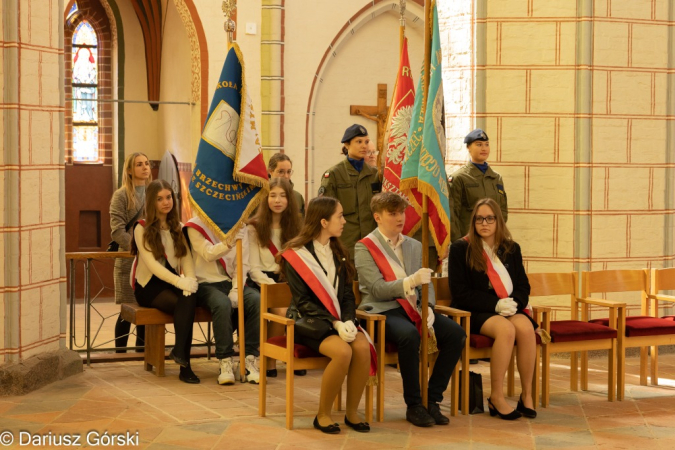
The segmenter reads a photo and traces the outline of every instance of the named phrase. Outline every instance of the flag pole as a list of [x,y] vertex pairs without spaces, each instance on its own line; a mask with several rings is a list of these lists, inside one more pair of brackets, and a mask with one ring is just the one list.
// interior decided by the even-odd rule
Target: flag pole
[[405,36],[405,24],[406,26],[405,17],[407,0],[399,0],[400,12],[400,17],[399,40],[399,54],[402,53]]
[[[424,5],[424,63],[422,87],[422,96],[421,116],[425,116],[428,93],[430,72],[432,31],[431,4],[432,0],[425,0]],[[422,333],[421,340],[421,385],[422,401],[424,406],[428,407],[428,331]],[[423,214],[422,215],[422,267],[428,267],[429,249],[429,228],[428,197],[423,192],[422,197]],[[427,330],[428,303],[429,287],[427,283],[422,286],[421,312],[423,329]]]

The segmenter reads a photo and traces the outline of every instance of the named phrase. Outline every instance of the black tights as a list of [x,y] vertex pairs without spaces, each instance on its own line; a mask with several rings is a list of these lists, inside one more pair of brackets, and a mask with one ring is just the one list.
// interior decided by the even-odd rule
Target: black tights
[[195,315],[196,299],[196,295],[192,294],[186,297],[183,293],[176,288],[167,284],[167,288],[158,293],[155,297],[149,300],[149,301],[141,296],[137,296],[138,303],[142,306],[155,308],[168,314],[172,314],[174,318],[175,337],[174,354],[178,357],[189,361],[193,332],[193,324]]
[[[127,345],[129,335],[132,324],[122,319],[120,314],[117,319],[115,326],[115,341],[116,353],[126,353],[126,349],[124,349]],[[144,347],[145,331],[145,326],[136,326],[136,347]],[[137,352],[142,352],[142,349],[138,349]]]

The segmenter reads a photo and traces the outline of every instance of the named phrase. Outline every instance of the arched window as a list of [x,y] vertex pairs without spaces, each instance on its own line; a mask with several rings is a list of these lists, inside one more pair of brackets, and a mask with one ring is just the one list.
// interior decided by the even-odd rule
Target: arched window
[[95,31],[88,21],[83,20],[74,31],[72,39],[72,118],[73,132],[72,136],[73,154],[73,160],[77,162],[99,162],[99,147],[98,143],[99,127],[97,97],[98,99],[98,40]]

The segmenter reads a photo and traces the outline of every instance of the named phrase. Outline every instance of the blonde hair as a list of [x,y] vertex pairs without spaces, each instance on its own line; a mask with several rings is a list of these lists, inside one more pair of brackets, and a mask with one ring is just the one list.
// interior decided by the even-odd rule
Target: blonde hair
[[[149,158],[144,153],[136,152],[131,154],[125,159],[124,164],[122,185],[124,187],[127,199],[127,210],[136,210],[144,205],[136,205],[135,185],[134,174],[135,159],[139,156],[144,156],[149,162]],[[152,179],[152,172],[145,183],[146,190]]]

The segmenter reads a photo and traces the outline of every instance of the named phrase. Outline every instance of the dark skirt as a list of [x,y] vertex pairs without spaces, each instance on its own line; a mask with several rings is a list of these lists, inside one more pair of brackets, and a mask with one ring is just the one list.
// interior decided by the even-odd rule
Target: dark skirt
[[319,340],[306,337],[300,335],[296,333],[295,336],[295,344],[303,345],[319,353],[319,348],[322,342],[328,337],[334,335],[338,335],[338,331],[331,329],[326,335],[323,339]]
[[[162,292],[166,290],[171,290],[181,295],[183,294],[174,286],[160,279],[153,274],[151,278],[145,286],[141,286],[140,283],[136,282],[134,291],[134,295],[139,305],[145,307],[150,307],[151,302]],[[172,273],[177,275],[177,272],[165,261],[165,267]]]
[[[275,281],[275,283],[279,283],[280,281],[280,275],[279,273],[263,271],[264,274]],[[259,285],[248,276],[246,281],[246,285],[260,292],[261,289]]]
[[[478,313],[473,313],[472,311],[470,319],[470,328],[472,334],[480,334],[480,331],[485,322],[492,317],[499,315],[495,312],[489,313],[482,312]],[[534,320],[527,314],[523,311],[519,311],[515,314],[521,314],[526,316],[532,323],[535,330],[539,327]]]

